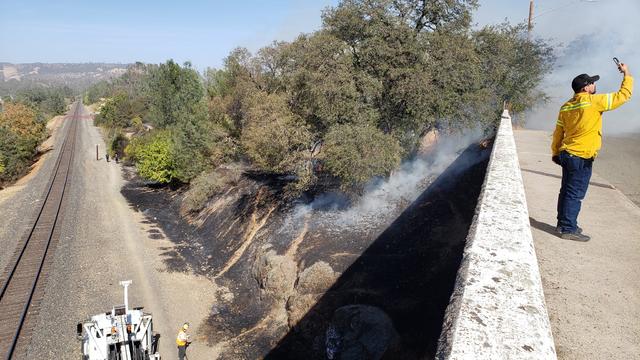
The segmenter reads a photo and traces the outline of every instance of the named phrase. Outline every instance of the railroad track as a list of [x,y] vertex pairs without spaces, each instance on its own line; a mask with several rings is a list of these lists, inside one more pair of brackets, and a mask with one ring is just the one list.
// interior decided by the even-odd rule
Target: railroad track
[[53,173],[49,181],[42,204],[35,221],[29,231],[18,245],[12,260],[6,267],[2,279],[2,287],[0,291],[0,356],[4,359],[18,358],[17,353],[24,351],[28,342],[35,319],[29,319],[37,314],[43,292],[48,269],[52,260],[51,252],[55,249],[59,236],[58,220],[63,212],[63,201],[72,163],[76,140],[80,106],[79,101],[75,106],[70,126],[55,164]]

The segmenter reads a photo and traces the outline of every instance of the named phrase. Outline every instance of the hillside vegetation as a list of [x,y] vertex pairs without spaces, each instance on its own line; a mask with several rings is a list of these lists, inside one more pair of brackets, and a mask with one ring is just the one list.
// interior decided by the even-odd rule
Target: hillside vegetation
[[124,64],[92,63],[25,63],[17,64],[0,62],[0,96],[6,96],[13,95],[17,92],[37,87],[47,87],[66,86],[76,91],[84,90],[89,86],[99,81],[116,77],[122,75],[125,71],[128,65]]
[[514,111],[524,111],[545,97],[535,89],[553,62],[552,49],[542,40],[527,41],[524,26],[504,24],[475,29],[471,28],[471,12],[476,5],[476,0],[453,0],[429,2],[410,0],[347,0],[323,12],[321,30],[301,35],[293,42],[275,42],[253,54],[244,48],[236,48],[227,56],[221,69],[209,68],[201,75],[188,63],[181,65],[171,60],[159,65],[137,63],[117,80],[96,84],[85,93],[85,103],[105,100],[95,121],[108,130],[111,151],[125,156],[136,165],[141,176],[160,183],[194,183],[205,188],[190,190],[200,195],[212,193],[206,186],[219,165],[240,161],[263,173],[290,175],[288,190],[292,195],[313,188],[323,178],[335,179],[345,191],[357,191],[373,177],[384,177],[398,167],[402,160],[415,154],[420,140],[428,131],[453,132],[466,128],[492,128],[506,99]]
[[35,87],[18,91],[13,98],[5,97],[0,107],[0,187],[23,176],[38,155],[38,147],[47,137],[48,133],[46,127],[47,120],[54,116],[62,114],[66,111],[67,99],[72,96],[71,91],[65,87],[51,88]]

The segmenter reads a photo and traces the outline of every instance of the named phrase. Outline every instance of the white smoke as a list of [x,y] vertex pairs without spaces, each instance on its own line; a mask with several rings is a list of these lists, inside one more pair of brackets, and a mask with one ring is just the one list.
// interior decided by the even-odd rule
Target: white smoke
[[346,205],[346,198],[339,194],[327,194],[319,197],[311,203],[297,206],[285,223],[282,230],[289,233],[299,227],[304,218],[310,220],[310,230],[319,227],[327,234],[339,234],[344,231],[366,235],[375,235],[374,233],[385,228],[389,224],[421,194],[436,177],[440,174],[471,144],[480,140],[483,134],[480,129],[466,131],[460,134],[440,138],[433,152],[427,156],[414,159],[406,162],[388,178],[384,180],[373,181],[365,189],[365,193],[352,204]]
[[[622,77],[611,58],[616,57],[629,66],[632,75],[640,75],[640,31],[635,23],[640,12],[640,0],[601,0],[591,2],[575,1],[566,7],[558,7],[558,2],[541,2],[550,9],[546,14],[543,10],[536,12],[542,15],[536,19],[534,34],[557,43],[556,47],[558,58],[554,71],[545,78],[542,88],[551,98],[549,102],[541,105],[526,115],[527,127],[548,130],[554,129],[559,107],[574,95],[570,85],[573,78],[579,74],[600,75],[601,79],[596,84],[598,93],[615,92],[620,88]],[[633,98],[620,108],[603,115],[603,134],[640,133],[640,102]]]

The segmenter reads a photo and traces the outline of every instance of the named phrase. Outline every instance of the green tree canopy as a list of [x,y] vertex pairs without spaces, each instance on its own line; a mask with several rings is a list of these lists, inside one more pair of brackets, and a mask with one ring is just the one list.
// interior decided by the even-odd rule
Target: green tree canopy
[[261,92],[255,95],[251,100],[247,117],[247,125],[242,134],[241,143],[248,157],[262,170],[281,173],[294,172],[305,166],[310,154],[309,150],[312,144],[312,135],[300,117],[292,113],[287,106],[285,99],[281,96]]
[[531,41],[526,40],[526,28],[523,24],[514,26],[506,23],[501,25],[487,26],[474,33],[474,43],[482,64],[482,73],[486,74],[484,84],[498,102],[505,100],[509,102],[514,112],[523,112],[547,97],[537,88],[546,73],[550,71],[555,58],[552,47],[539,38]]
[[109,128],[125,128],[132,125],[132,120],[134,117],[138,117],[145,113],[146,110],[143,103],[134,98],[130,98],[126,92],[122,91],[115,94],[107,100],[101,108],[99,113],[96,117],[95,121],[97,125]]
[[324,158],[329,172],[341,179],[344,186],[360,187],[376,176],[385,176],[399,166],[401,158],[401,148],[397,140],[392,136],[385,134],[374,126],[347,124],[333,126],[326,135],[325,142]]
[[203,105],[204,89],[200,78],[197,72],[192,68],[190,63],[185,63],[182,67],[174,62],[172,59],[150,71],[150,81],[149,85],[150,97],[150,107],[148,116],[151,122],[157,126],[163,128],[176,124],[180,118],[188,114],[196,112],[198,107]]
[[0,114],[0,155],[2,159],[0,162],[3,170],[0,174],[0,183],[2,182],[14,180],[25,174],[37,153],[37,149],[40,143],[46,138],[47,132],[45,122],[41,117],[37,116],[37,112],[29,106],[21,103],[9,102],[4,105],[3,111]]
[[66,103],[65,98],[72,96],[72,91],[67,87],[55,87],[51,88],[39,87],[33,87],[19,91],[16,95],[16,101],[19,102],[30,105],[32,108],[36,109],[41,113],[43,117],[50,117],[62,114],[66,111]]
[[[186,182],[226,162],[242,159],[261,171],[298,175],[300,190],[319,178],[315,172],[328,172],[338,177],[346,187],[357,188],[373,177],[388,174],[401,160],[414,154],[422,137],[432,130],[457,131],[464,128],[491,127],[497,120],[504,100],[509,100],[514,111],[524,111],[546,97],[536,88],[553,62],[553,52],[544,40],[527,41],[522,26],[505,24],[475,29],[471,26],[471,15],[477,4],[476,0],[344,0],[323,13],[321,30],[302,35],[291,42],[273,42],[253,54],[243,47],[232,49],[220,69],[208,69],[200,75],[187,63],[180,65],[171,60],[159,65],[136,64],[117,80],[97,86],[92,97],[108,89],[111,99],[106,103],[99,120],[118,128],[128,126],[133,118],[141,119],[163,133],[170,145],[155,149],[164,151],[168,147],[171,161],[171,179]],[[142,132],[143,125],[136,119],[136,127]],[[143,161],[132,154],[136,163]]]
[[173,181],[176,177],[176,173],[174,155],[174,145],[171,132],[167,130],[160,130],[135,139],[129,144],[125,150],[126,155],[135,162],[139,175],[146,179],[160,183],[168,183]]
[[290,102],[292,110],[305,119],[315,130],[321,134],[325,133],[330,126],[340,123],[374,123],[379,119],[379,114],[374,107],[374,99],[380,90],[380,84],[373,78],[355,68],[353,55],[346,43],[327,32],[318,32],[310,36],[302,36],[293,43],[289,50],[292,61],[296,66],[291,69],[289,83]]

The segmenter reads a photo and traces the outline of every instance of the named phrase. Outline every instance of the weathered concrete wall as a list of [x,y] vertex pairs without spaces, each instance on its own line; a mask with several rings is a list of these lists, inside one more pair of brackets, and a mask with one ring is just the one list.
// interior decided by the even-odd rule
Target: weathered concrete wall
[[448,306],[438,346],[437,359],[556,359],[554,344],[544,298],[540,276],[529,223],[529,216],[509,114],[505,111],[497,134],[475,216],[468,235],[462,262],[457,276],[455,288]]

